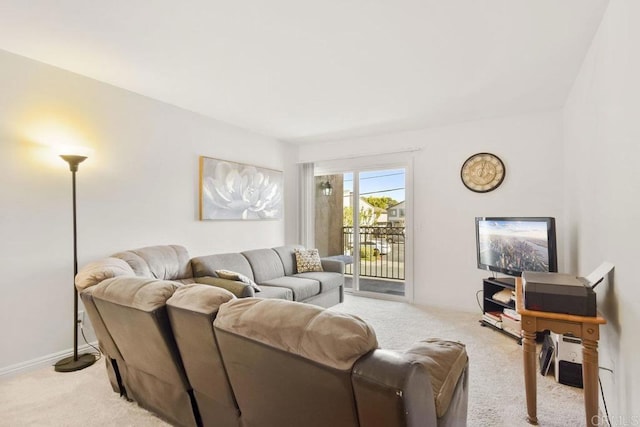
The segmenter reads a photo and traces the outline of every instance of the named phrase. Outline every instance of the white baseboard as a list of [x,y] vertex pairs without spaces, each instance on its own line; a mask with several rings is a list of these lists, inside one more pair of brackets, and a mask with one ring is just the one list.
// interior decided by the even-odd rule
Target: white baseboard
[[[5,367],[5,368],[0,369],[0,380],[4,380],[20,374],[28,372],[47,366],[52,366],[59,360],[65,357],[72,356],[74,352],[73,349],[69,349],[58,352],[27,361]],[[89,344],[85,344],[78,347],[78,353],[87,352],[96,352]],[[98,344],[96,340],[95,342],[89,343],[98,349]]]

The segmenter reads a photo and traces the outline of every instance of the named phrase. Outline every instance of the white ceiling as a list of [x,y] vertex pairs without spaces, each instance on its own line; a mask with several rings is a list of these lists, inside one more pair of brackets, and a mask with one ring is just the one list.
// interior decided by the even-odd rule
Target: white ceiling
[[0,0],[0,49],[16,53],[279,139],[300,143],[441,125],[476,119],[558,108],[562,106],[605,10],[608,0],[238,0],[143,0]]

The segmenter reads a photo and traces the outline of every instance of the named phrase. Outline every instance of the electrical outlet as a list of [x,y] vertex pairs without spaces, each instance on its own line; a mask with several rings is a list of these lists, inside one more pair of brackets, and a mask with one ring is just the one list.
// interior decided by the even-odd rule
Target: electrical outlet
[[78,324],[82,326],[84,325],[84,311],[78,311],[77,316],[77,324]]

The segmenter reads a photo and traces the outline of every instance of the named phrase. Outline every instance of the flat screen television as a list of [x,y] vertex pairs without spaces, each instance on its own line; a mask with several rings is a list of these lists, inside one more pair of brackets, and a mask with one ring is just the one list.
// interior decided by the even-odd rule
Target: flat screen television
[[475,217],[476,231],[477,263],[478,268],[513,276],[520,276],[523,271],[552,272],[557,272],[557,257],[555,219],[551,217]]

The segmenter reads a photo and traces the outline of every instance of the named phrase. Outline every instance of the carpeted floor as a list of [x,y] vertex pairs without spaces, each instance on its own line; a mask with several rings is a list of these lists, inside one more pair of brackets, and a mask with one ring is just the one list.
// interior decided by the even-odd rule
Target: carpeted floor
[[[466,344],[470,360],[469,426],[527,426],[521,348],[515,341],[495,331],[478,325],[479,314],[456,312],[440,309],[413,306],[409,304],[357,297],[348,295],[343,303],[331,309],[358,315],[374,327],[381,347],[389,349],[403,349],[419,339],[434,337],[458,340]],[[140,427],[167,426],[167,424],[135,404],[122,399],[111,390],[102,360],[91,367],[78,372],[61,374],[48,367],[0,382],[0,426],[133,426]],[[584,411],[581,390],[556,383],[551,375],[544,377],[538,375],[538,419],[541,426],[584,426]]]
[[[333,309],[358,315],[372,325],[377,334],[380,348],[403,349],[420,339],[432,337],[455,340],[465,343],[470,361],[470,379],[468,425],[482,427],[509,426],[530,426],[526,421],[526,407],[521,346],[514,340],[496,331],[479,325],[480,313],[457,312],[436,308],[415,306],[404,303],[353,297]],[[545,377],[537,375],[538,403],[537,411],[540,426],[581,426],[585,424],[582,390],[556,383],[552,375]]]

